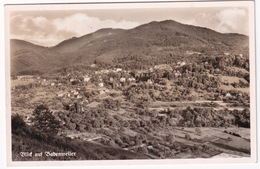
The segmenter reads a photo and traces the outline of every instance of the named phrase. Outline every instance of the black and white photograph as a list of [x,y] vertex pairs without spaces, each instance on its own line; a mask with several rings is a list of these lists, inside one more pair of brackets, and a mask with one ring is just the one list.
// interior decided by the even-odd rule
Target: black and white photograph
[[5,6],[6,45],[7,117],[7,147],[10,151],[7,157],[8,163],[12,166],[20,162],[51,161],[62,163],[72,161],[114,163],[137,161],[147,163],[166,162],[170,164],[188,162],[195,159],[206,163],[217,162],[256,162],[256,108],[254,18],[254,1],[215,1],[213,2],[152,2],[60,4],[18,4]]

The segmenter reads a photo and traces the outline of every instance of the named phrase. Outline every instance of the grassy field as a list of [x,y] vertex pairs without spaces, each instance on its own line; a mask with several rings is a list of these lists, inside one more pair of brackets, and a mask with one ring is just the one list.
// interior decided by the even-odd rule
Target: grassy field
[[238,83],[240,81],[247,83],[247,81],[243,78],[236,77],[232,76],[221,76],[221,81],[223,82],[234,83],[234,82]]
[[11,82],[11,86],[12,88],[18,86],[23,85],[27,85],[35,81],[33,80],[35,79],[29,79],[23,80],[15,79],[17,80],[12,80]]

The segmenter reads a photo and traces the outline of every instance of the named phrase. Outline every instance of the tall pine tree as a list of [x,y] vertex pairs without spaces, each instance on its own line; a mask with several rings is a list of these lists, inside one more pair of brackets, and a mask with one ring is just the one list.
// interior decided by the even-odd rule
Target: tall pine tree
[[52,135],[56,135],[59,131],[60,127],[60,123],[59,121],[55,119],[55,117],[52,113],[47,106],[43,105],[39,105],[41,106],[38,106],[34,109],[32,117],[33,126],[40,131],[44,133]]

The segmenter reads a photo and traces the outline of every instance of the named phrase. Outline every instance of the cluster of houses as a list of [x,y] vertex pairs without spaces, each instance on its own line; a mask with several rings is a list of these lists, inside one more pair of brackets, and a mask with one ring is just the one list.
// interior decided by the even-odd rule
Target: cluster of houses
[[[61,99],[65,99],[73,101],[85,102],[83,103],[88,105],[91,101],[91,99],[85,96],[85,92],[94,91],[99,95],[105,95],[112,90],[121,90],[125,86],[135,85],[140,82],[142,82],[151,85],[158,84],[165,85],[163,78],[159,78],[156,74],[161,71],[164,72],[171,72],[173,77],[180,77],[181,73],[177,70],[174,70],[170,65],[164,64],[162,65],[157,65],[153,67],[148,70],[142,70],[128,71],[121,68],[108,69],[104,69],[97,71],[91,71],[87,73],[83,74],[77,72],[77,74],[73,72],[61,75],[60,76],[56,74],[52,77],[28,76],[17,76],[17,79],[21,80],[26,79],[34,79],[34,83],[38,84],[37,87],[41,86],[50,88],[56,94],[56,98]],[[185,62],[178,62],[176,66],[182,66],[186,64]]]
[[[153,84],[155,79],[151,78],[152,74],[155,74],[155,71],[158,71],[165,70],[169,72],[173,72],[173,77],[177,77],[181,76],[181,73],[177,70],[173,70],[173,69],[170,65],[164,64],[162,65],[157,65],[147,71],[143,70],[135,71],[134,75],[133,73],[129,71],[124,70],[121,68],[108,69],[104,69],[87,74],[83,75],[75,75],[72,73],[68,73],[67,75],[48,79],[39,77],[24,75],[26,76],[17,76],[18,81],[19,80],[34,79],[36,78],[38,83],[43,86],[49,86],[54,87],[68,85],[77,85],[75,86],[82,85],[95,84],[96,86],[101,88],[110,86],[113,89],[123,86],[127,84],[128,85],[131,83],[135,83],[139,81],[145,81],[149,84]],[[187,64],[184,62],[179,62],[178,61],[177,66],[183,66]],[[61,95],[58,96],[61,97]]]

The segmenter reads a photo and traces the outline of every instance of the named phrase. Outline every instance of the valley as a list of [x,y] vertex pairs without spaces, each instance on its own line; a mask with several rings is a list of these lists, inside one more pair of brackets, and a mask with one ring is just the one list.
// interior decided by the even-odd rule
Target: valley
[[[12,115],[19,114],[29,127],[34,127],[33,111],[40,105],[44,105],[49,108],[60,126],[56,137],[74,141],[80,144],[92,144],[96,146],[107,147],[124,154],[121,159],[174,159],[197,158],[215,158],[225,156],[232,158],[237,157],[250,157],[251,151],[250,144],[250,82],[248,44],[246,36],[237,34],[222,34],[208,29],[181,24],[174,21],[165,21],[161,22],[152,22],[130,30],[118,30],[104,29],[82,37],[69,39],[51,48],[37,47],[28,43],[21,45],[22,41],[12,40],[14,50],[11,59],[13,65],[11,69],[11,97]],[[117,154],[106,156],[96,154],[95,158],[100,160],[118,158]],[[90,154],[84,158],[84,151],[80,159],[92,159]],[[128,152],[135,153],[130,156],[126,155]],[[14,155],[16,161],[22,159]],[[39,54],[45,57],[37,57]],[[31,160],[24,158],[21,160]]]

